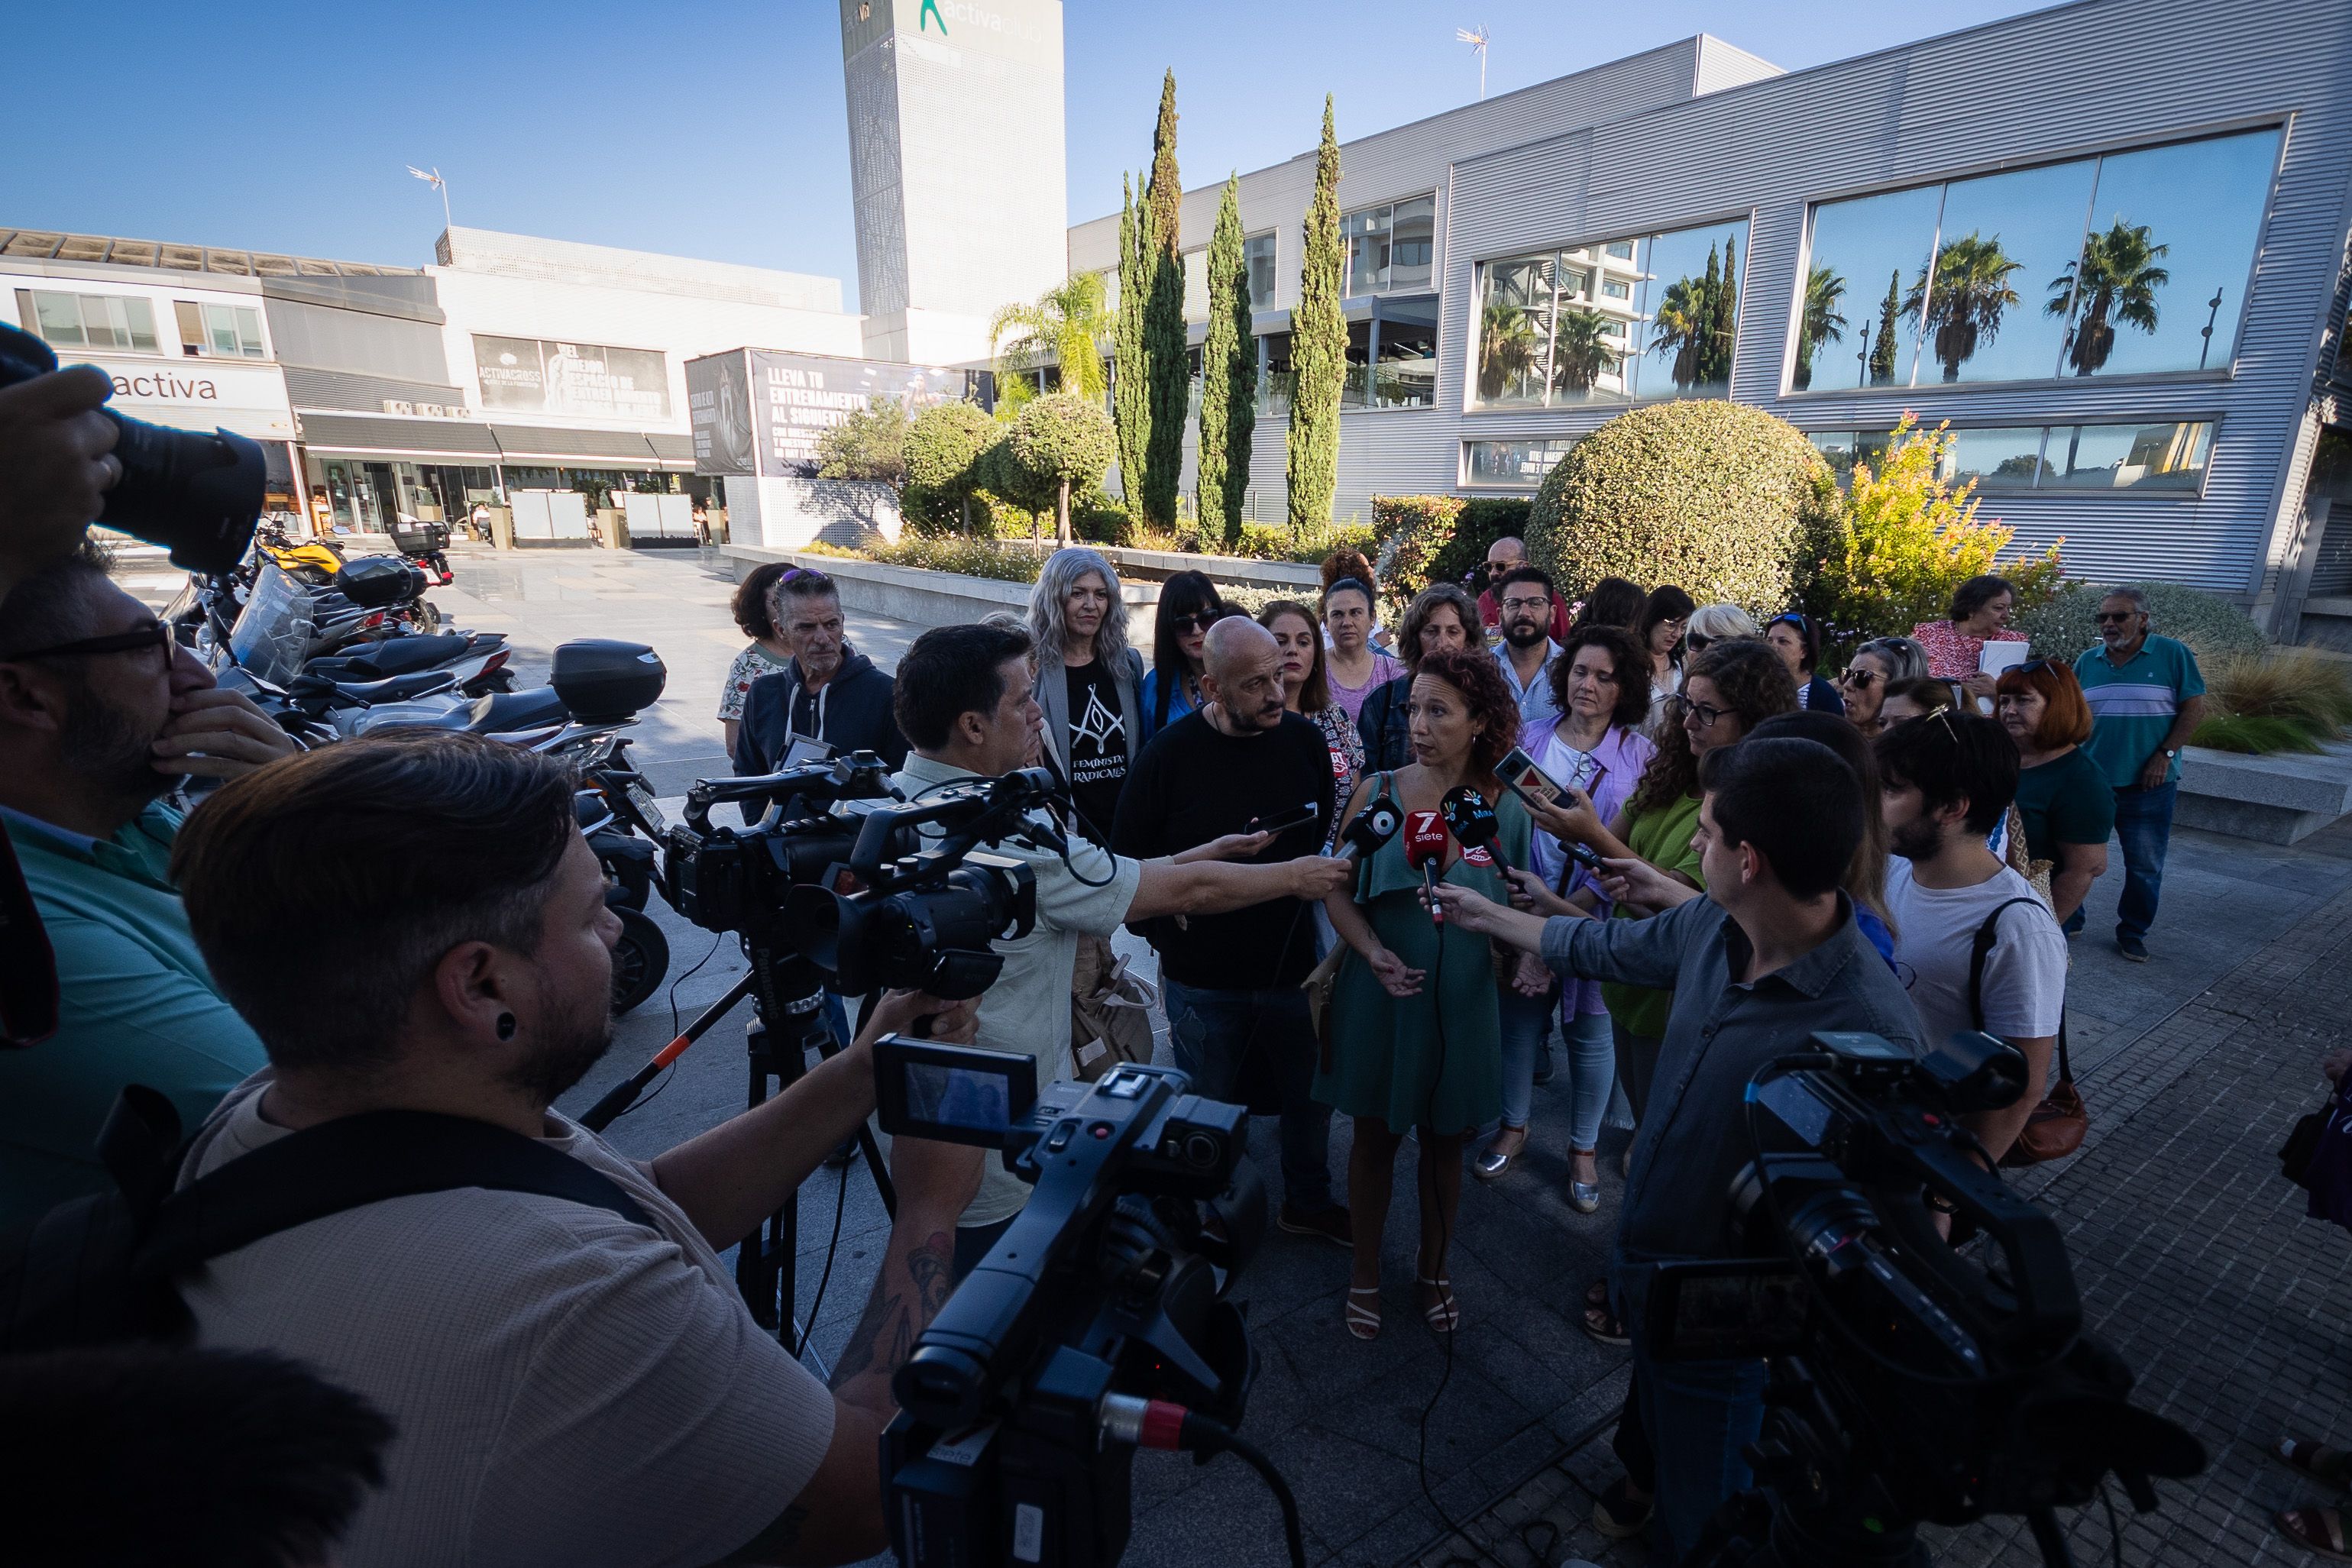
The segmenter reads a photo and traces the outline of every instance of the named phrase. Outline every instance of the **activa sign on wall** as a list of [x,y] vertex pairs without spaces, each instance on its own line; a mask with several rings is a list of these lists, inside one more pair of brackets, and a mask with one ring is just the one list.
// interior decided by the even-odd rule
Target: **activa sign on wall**
[[911,410],[967,395],[971,378],[965,371],[761,350],[740,350],[687,361],[689,415],[698,474],[814,477],[818,467],[817,445],[821,436],[879,398],[898,399]]
[[256,365],[208,359],[87,355],[69,350],[59,357],[66,362],[90,362],[110,377],[114,389],[110,405],[127,415],[176,428],[208,431],[218,427],[257,439],[293,440],[297,434],[281,372],[275,365]]

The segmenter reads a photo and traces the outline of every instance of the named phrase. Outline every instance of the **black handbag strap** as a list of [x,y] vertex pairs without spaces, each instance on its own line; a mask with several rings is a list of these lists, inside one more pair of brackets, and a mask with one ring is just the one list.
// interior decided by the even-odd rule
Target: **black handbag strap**
[[1980,1031],[1985,1028],[1981,992],[1983,972],[1990,955],[1998,941],[1998,921],[2007,908],[2020,904],[2027,904],[2042,907],[2040,899],[2031,896],[2017,896],[2005,901],[1990,913],[1975,933],[1971,951],[1969,988],[1971,1028]]
[[271,1235],[328,1216],[395,1197],[471,1187],[535,1194],[606,1210],[631,1223],[656,1229],[642,1207],[611,1178],[538,1139],[474,1119],[416,1111],[380,1111],[342,1118],[298,1132],[230,1161],[162,1201],[138,1257],[135,1271],[150,1279],[165,1279]]

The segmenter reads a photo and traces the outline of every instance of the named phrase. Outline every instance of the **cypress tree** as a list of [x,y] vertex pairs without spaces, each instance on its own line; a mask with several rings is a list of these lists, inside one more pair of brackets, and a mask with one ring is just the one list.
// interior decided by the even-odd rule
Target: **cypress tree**
[[1202,396],[1199,418],[1196,505],[1204,536],[1217,527],[1230,548],[1239,544],[1251,457],[1256,382],[1256,342],[1253,334],[1244,242],[1238,207],[1238,179],[1233,174],[1224,187],[1208,256],[1208,322],[1202,351]]
[[1715,338],[1717,301],[1722,291],[1719,250],[1711,245],[1706,266],[1694,309],[1694,326],[1698,335],[1691,367],[1691,382],[1684,390],[1703,385],[1716,379],[1718,347]]
[[1153,142],[1153,163],[1144,194],[1141,240],[1148,287],[1141,329],[1149,420],[1143,467],[1142,507],[1147,520],[1159,528],[1173,530],[1182,458],[1181,440],[1187,412],[1190,377],[1181,253],[1181,207],[1182,190],[1176,158],[1177,118],[1172,68],[1166,73]]
[[1738,266],[1735,237],[1727,235],[1720,283],[1713,298],[1713,316],[1711,336],[1711,370],[1706,381],[1727,388],[1731,378],[1735,348],[1738,299]]
[[1883,303],[1878,329],[1878,338],[1868,361],[1869,385],[1889,385],[1894,382],[1896,360],[1895,323],[1901,302],[1900,268],[1891,273],[1889,290]]
[[1328,525],[1336,487],[1341,391],[1345,375],[1348,329],[1341,304],[1343,254],[1337,186],[1340,172],[1332,100],[1328,93],[1313,195],[1304,221],[1300,295],[1292,315],[1292,359],[1295,385],[1287,439],[1288,514],[1294,529]]
[[1150,421],[1142,350],[1143,307],[1147,290],[1140,263],[1141,250],[1138,214],[1129,177],[1123,173],[1118,267],[1118,298],[1114,326],[1113,405],[1122,491],[1130,510],[1140,511]]

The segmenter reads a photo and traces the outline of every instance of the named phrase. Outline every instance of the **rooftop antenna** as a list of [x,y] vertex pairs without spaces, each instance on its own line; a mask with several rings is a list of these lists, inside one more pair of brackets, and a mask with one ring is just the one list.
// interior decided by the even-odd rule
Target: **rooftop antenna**
[[452,226],[446,182],[436,167],[429,171],[409,165],[406,170],[411,175],[435,187],[440,193],[445,212],[445,231]]
[[1483,24],[1475,29],[1456,28],[1456,37],[1458,41],[1471,46],[1478,57],[1480,88],[1479,98],[1482,102],[1486,96],[1486,68],[1491,29]]

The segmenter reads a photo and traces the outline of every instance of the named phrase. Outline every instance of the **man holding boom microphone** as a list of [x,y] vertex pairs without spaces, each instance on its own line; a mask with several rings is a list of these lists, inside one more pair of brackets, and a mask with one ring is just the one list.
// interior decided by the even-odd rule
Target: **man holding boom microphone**
[[[1265,850],[1268,833],[1229,834],[1180,854],[1145,860],[1112,855],[1073,831],[1067,856],[1003,842],[994,852],[1026,860],[1035,875],[1037,918],[1029,935],[992,944],[1005,962],[998,978],[979,1001],[976,1044],[1038,1058],[1038,1082],[1071,1078],[1069,999],[1080,934],[1108,936],[1122,925],[1164,916],[1213,915],[1283,899],[1319,899],[1346,883],[1351,868],[1342,860],[1315,855],[1266,864],[1226,863]],[[894,782],[909,800],[956,779],[1003,774],[1022,767],[1044,724],[1028,664],[1031,643],[1026,631],[983,624],[935,628],[918,638],[896,668],[896,717],[914,753]],[[954,1278],[960,1280],[983,1259],[1028,1200],[1029,1186],[991,1161],[975,1198],[961,1217],[953,1249]]]

